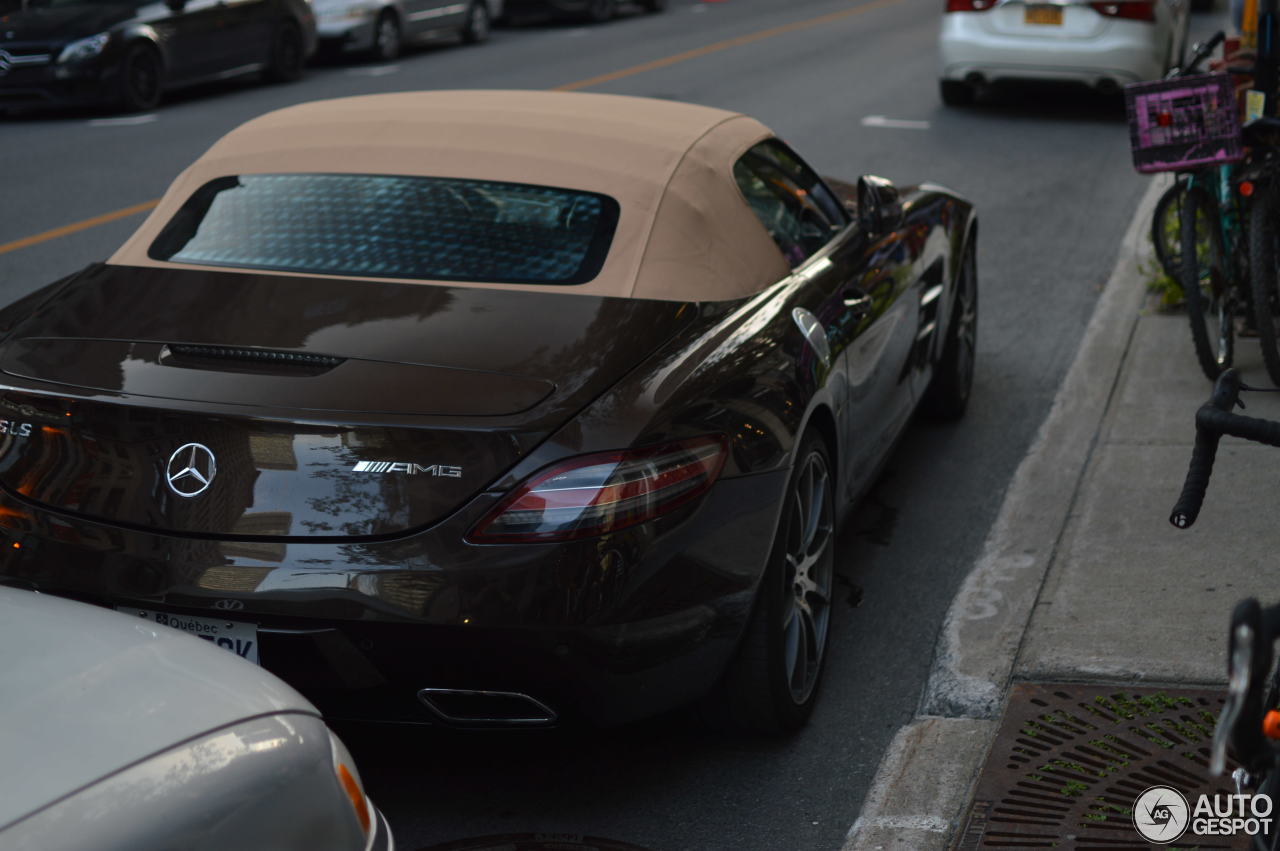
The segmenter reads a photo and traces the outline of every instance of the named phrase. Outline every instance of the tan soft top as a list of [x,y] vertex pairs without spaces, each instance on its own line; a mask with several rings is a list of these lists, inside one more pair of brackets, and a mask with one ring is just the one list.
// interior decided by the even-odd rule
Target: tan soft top
[[671,300],[728,300],[754,294],[788,274],[789,266],[737,189],[731,167],[748,148],[773,134],[756,120],[737,113],[661,100],[597,94],[527,91],[438,91],[373,95],[307,103],[266,114],[231,131],[176,179],[155,210],[110,260],[112,264],[172,268],[208,268],[151,260],[146,252],[163,227],[198,188],[214,178],[260,173],[366,173],[465,178],[538,184],[607,194],[619,202],[620,216],[614,240],[600,274],[589,283],[573,286],[448,283],[452,286],[476,286]]

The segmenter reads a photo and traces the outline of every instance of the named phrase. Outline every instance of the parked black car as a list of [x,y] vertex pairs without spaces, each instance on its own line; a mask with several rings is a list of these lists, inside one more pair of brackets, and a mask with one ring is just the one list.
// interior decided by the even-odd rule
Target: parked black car
[[833,602],[836,529],[877,475],[914,410],[949,420],[964,414],[973,375],[977,315],[976,216],[970,203],[934,185],[902,187],[869,175],[852,184],[822,178],[764,125],[742,114],[662,100],[579,93],[469,91],[370,95],[296,105],[242,124],[182,173],[138,232],[112,257],[0,311],[0,582],[114,607],[208,637],[287,680],[331,717],[475,725],[547,725],[563,717],[618,724],[701,699],[714,720],[751,729],[792,729],[804,723],[817,696]]
[[300,77],[306,59],[316,49],[315,18],[306,0],[167,0],[163,2],[80,0],[9,0],[0,10],[0,109],[57,105],[104,104],[135,112],[156,107],[164,91],[191,84],[256,73],[269,80],[286,81]]

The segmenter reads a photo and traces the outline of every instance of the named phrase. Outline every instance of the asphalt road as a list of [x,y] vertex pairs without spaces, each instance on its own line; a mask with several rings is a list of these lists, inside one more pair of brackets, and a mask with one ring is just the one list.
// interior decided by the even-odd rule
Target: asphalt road
[[981,215],[979,364],[970,416],[957,427],[911,426],[879,487],[841,535],[839,561],[847,603],[837,610],[822,700],[808,729],[787,739],[734,738],[698,730],[679,717],[616,731],[482,734],[347,729],[372,793],[389,816],[401,848],[416,849],[478,835],[541,832],[603,836],[652,848],[837,848],[850,826],[886,743],[915,712],[946,606],[978,553],[1011,476],[1044,417],[1074,353],[1145,182],[1130,169],[1122,105],[1090,95],[1044,89],[1008,92],[976,110],[948,110],[938,102],[935,72],[936,0],[675,0],[662,16],[635,15],[590,29],[566,25],[499,30],[488,46],[418,51],[389,66],[335,65],[314,69],[302,83],[284,86],[219,85],[175,97],[155,114],[115,122],[85,111],[1,121],[0,299],[9,300],[110,253],[140,221],[139,214],[13,250],[12,242],[157,198],[171,179],[221,134],[253,115],[301,101],[360,93],[440,87],[550,88],[592,81],[591,90],[679,99],[749,112],[769,124],[825,173],[848,178],[870,171],[900,182],[937,181],[975,200]]

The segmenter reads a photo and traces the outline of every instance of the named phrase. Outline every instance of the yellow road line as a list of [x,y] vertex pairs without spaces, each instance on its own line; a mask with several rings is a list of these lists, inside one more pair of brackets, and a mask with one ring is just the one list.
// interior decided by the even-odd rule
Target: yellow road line
[[[736,37],[620,70],[554,87],[554,91],[575,91],[675,65],[689,60],[786,34],[814,28],[869,11],[897,4],[904,0],[874,0],[866,3],[836,12]],[[0,255],[65,236],[151,210],[159,203],[159,198],[0,245]]]
[[159,203],[159,198],[84,220],[21,239],[0,245],[0,255],[115,221],[124,218],[151,210]]
[[867,3],[833,13],[732,38],[663,58],[605,74],[555,87],[554,91],[575,91],[670,66],[693,59],[781,35],[813,28],[872,10],[896,4],[903,0],[874,0]]

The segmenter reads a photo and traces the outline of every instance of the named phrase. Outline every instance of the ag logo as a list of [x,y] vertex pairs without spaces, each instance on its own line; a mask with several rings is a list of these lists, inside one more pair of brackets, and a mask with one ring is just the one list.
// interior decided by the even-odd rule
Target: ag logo
[[1167,786],[1153,786],[1141,793],[1134,804],[1133,821],[1135,829],[1146,840],[1155,844],[1166,844],[1177,840],[1186,830],[1190,820],[1190,810],[1186,799],[1179,791]]
[[171,490],[178,495],[185,498],[195,497],[207,489],[216,474],[216,460],[211,450],[199,443],[188,443],[178,448],[170,457],[166,471],[166,480]]

